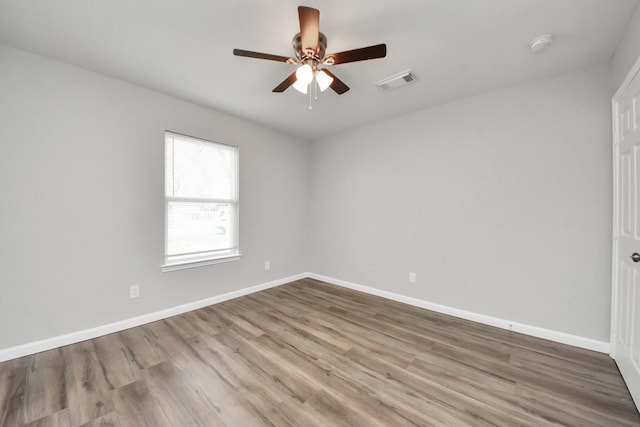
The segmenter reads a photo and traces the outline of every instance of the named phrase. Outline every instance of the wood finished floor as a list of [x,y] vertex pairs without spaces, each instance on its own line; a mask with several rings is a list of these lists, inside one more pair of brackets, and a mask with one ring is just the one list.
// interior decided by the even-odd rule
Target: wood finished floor
[[640,418],[614,362],[608,356],[469,322],[308,279],[117,333],[0,364],[0,425],[5,426],[313,426],[506,425],[639,426]]

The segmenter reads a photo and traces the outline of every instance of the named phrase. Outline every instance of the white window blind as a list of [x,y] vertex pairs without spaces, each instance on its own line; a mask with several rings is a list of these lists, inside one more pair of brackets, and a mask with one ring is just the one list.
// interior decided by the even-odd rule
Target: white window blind
[[165,145],[165,266],[200,262],[238,256],[238,148],[236,147],[174,133],[165,132]]

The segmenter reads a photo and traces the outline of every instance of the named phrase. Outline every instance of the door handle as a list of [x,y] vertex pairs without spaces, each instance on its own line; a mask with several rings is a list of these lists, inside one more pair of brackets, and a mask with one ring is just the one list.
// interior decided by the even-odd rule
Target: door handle
[[636,252],[629,257],[631,258],[633,262],[640,262],[640,254]]

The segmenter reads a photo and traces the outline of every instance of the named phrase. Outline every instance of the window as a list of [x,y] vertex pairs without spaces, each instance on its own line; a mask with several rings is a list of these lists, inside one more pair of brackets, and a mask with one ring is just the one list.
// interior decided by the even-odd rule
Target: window
[[165,131],[165,263],[162,271],[167,271],[195,266],[235,260],[240,258],[238,243],[238,148],[231,146]]

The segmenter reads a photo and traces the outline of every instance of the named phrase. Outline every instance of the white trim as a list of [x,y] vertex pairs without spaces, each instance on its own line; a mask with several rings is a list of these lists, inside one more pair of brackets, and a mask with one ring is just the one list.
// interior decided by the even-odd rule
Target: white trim
[[167,272],[186,269],[215,264],[237,261],[242,258],[242,254],[236,253],[215,258],[196,260],[184,261],[165,264],[161,266],[161,272]]
[[0,349],[0,362],[44,351],[117,332],[201,308],[281,285],[305,278],[307,274],[299,274],[230,292],[185,304],[104,325],[38,341],[4,349]]
[[617,151],[618,153],[617,141],[618,143],[618,121],[617,94],[611,99],[612,111],[612,167],[613,171],[612,178],[613,183],[612,230],[612,247],[611,260],[612,264],[611,277],[611,302],[610,333],[610,344],[609,355],[615,359],[615,348],[617,325],[617,303],[618,281],[618,231],[619,227],[618,220],[619,213],[618,208],[619,199],[618,182],[619,165]]
[[307,272],[307,277],[347,288],[415,306],[483,324],[514,331],[528,335],[603,353],[609,353],[609,343],[579,336],[520,323],[446,306],[411,297],[406,296],[325,276]]

